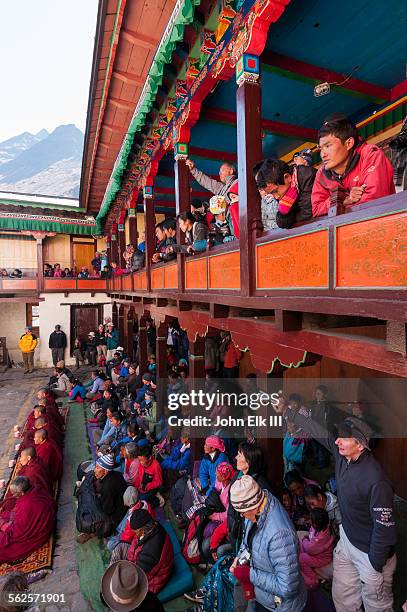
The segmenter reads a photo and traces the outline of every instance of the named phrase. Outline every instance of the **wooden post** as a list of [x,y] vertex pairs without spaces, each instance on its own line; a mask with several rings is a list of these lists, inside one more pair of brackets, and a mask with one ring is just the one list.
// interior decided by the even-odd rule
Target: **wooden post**
[[40,236],[36,238],[37,244],[37,287],[38,293],[42,293],[44,284],[43,255],[43,240]]
[[118,259],[118,251],[117,230],[117,224],[112,225],[111,234],[111,246],[110,250],[111,254],[111,262],[116,262],[119,266]]
[[140,376],[147,372],[148,358],[147,330],[146,323],[146,318],[144,315],[139,318],[138,347],[139,357],[139,370]]
[[136,194],[136,200],[133,205],[133,198],[132,203],[128,210],[129,226],[129,240],[132,245],[136,248],[138,235],[137,230],[137,197],[139,191],[135,190]]
[[119,303],[118,310],[118,324],[119,342],[119,346],[123,346],[124,350],[126,347],[126,342],[125,333],[126,331],[124,322],[125,316],[125,309],[124,305],[120,304]]
[[236,67],[236,78],[238,86],[236,99],[237,105],[237,142],[238,164],[239,194],[240,259],[241,264],[241,295],[246,297],[253,295],[256,287],[255,260],[255,243],[252,230],[253,222],[261,218],[261,207],[259,194],[252,173],[252,169],[262,158],[261,133],[261,93],[259,65],[259,56],[243,54]]
[[[190,210],[190,173],[184,161],[188,158],[188,144],[179,142],[175,144],[174,154],[175,158],[174,168],[175,174],[175,191],[176,215]],[[178,269],[178,291],[183,293],[185,289],[185,255],[178,253],[177,257]],[[179,228],[179,224],[177,222],[177,245],[183,244],[184,239],[183,235]]]
[[[198,381],[205,378],[205,338],[197,336],[194,341],[189,344],[190,355],[189,356],[189,377],[192,383],[192,389],[198,389],[203,387]],[[202,458],[204,438],[192,435],[194,434],[191,430],[191,452],[193,461],[196,461]]]
[[120,216],[117,228],[119,233],[117,234],[118,238],[117,243],[118,241],[118,264],[119,268],[126,268],[126,262],[124,259],[123,254],[125,250],[126,246],[125,233],[125,227],[124,223],[125,221],[126,211],[121,211]]
[[162,323],[157,327],[156,344],[156,353],[157,375],[157,400],[158,416],[161,416],[164,405],[166,401],[167,391],[167,341],[168,327],[166,323]]
[[134,322],[133,324],[134,316],[134,311],[131,306],[127,306],[126,320],[125,318],[126,323],[125,327],[126,337],[126,341],[125,348],[127,353],[129,357],[133,362],[134,358],[134,347],[133,342]]
[[151,291],[151,260],[155,250],[156,241],[155,236],[155,224],[154,201],[153,185],[146,185],[143,189],[144,210],[145,218],[145,255],[146,269],[147,291]]

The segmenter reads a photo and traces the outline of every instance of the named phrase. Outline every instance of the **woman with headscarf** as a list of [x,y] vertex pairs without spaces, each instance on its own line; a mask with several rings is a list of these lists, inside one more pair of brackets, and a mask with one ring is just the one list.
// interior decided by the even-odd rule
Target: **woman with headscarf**
[[223,440],[217,436],[212,435],[206,438],[204,446],[204,451],[205,453],[200,465],[199,474],[199,479],[202,493],[207,494],[210,488],[215,486],[216,480],[216,466],[224,462],[228,463],[229,461],[227,456],[225,453],[225,446]]

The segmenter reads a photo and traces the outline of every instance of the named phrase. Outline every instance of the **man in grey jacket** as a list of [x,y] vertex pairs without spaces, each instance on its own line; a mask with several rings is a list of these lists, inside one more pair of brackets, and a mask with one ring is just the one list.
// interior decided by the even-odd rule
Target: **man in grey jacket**
[[230,204],[228,193],[231,186],[237,179],[236,168],[231,164],[227,162],[222,164],[219,170],[219,181],[212,178],[196,168],[194,162],[190,159],[186,159],[186,165],[190,170],[193,177],[204,189],[206,189],[215,195],[220,195],[224,196],[228,204]]

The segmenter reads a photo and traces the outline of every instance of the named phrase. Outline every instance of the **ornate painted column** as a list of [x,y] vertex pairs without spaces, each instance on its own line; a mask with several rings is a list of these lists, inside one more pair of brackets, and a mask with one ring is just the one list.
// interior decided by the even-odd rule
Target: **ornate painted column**
[[123,256],[126,247],[125,232],[125,228],[126,208],[120,212],[117,226],[118,234],[117,233],[118,239],[118,248],[119,268],[126,268],[126,263]]
[[145,255],[146,269],[147,291],[151,291],[151,262],[152,256],[155,251],[156,240],[155,237],[155,224],[154,201],[154,189],[152,184],[150,185],[146,185],[143,189],[144,212],[145,218]]
[[261,206],[260,197],[252,173],[253,166],[262,159],[261,132],[261,100],[260,67],[259,57],[255,55],[243,54],[236,65],[236,79],[238,87],[236,99],[237,107],[237,144],[239,188],[239,206],[241,277],[241,294],[246,297],[254,294],[256,283],[255,256],[255,227],[261,227]]
[[[190,210],[190,172],[185,162],[188,157],[188,144],[185,142],[178,142],[174,144],[174,155],[175,161],[174,165],[175,177],[175,191],[176,215]],[[177,257],[178,269],[178,292],[184,292],[185,288],[185,258],[183,254],[178,253]],[[183,243],[184,237],[177,222],[177,245]]]

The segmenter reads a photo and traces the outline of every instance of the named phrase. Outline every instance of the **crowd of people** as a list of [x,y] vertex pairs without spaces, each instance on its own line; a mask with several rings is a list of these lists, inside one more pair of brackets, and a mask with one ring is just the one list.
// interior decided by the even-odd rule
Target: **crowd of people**
[[[305,611],[309,594],[325,581],[332,581],[332,595],[337,612],[362,606],[367,610],[392,610],[392,580],[396,564],[392,485],[371,452],[374,433],[363,419],[364,409],[358,403],[342,409],[329,400],[328,389],[320,384],[310,402],[296,393],[281,396],[275,412],[284,416],[284,472],[282,482],[268,482],[263,452],[253,432],[246,427],[232,435],[229,430],[218,428],[208,435],[192,462],[190,429],[169,427],[167,402],[157,407],[157,386],[165,382],[167,396],[190,390],[188,344],[177,324],[169,325],[167,340],[167,381],[158,380],[154,352],[156,333],[152,321],[148,325],[148,371],[140,372],[138,360],[126,355],[122,348],[110,349],[103,366],[92,369],[90,384],[81,381],[60,361],[50,385],[50,393],[57,396],[70,395],[70,402],[89,404],[92,415],[89,422],[97,452],[94,461],[85,461],[78,466],[77,501],[78,543],[82,545],[94,537],[103,538],[112,557],[103,584],[129,571],[145,583],[145,597],[158,606],[156,596],[172,577],[174,553],[169,536],[162,523],[162,506],[171,506],[174,519],[183,530],[182,553],[187,562],[207,573],[199,589],[185,594],[194,610],[246,611],[248,601],[256,602],[256,610]],[[207,336],[205,343],[206,390],[231,390],[237,388],[241,355],[227,331]],[[61,432],[49,419],[48,408],[35,407],[32,435],[35,445],[45,434],[59,445]],[[311,479],[307,474],[310,465],[323,472],[325,481]],[[120,340],[111,321],[99,331]],[[255,374],[245,378],[246,392],[257,388]],[[228,413],[226,406],[214,406],[210,416]],[[181,415],[189,416],[188,406]]]

